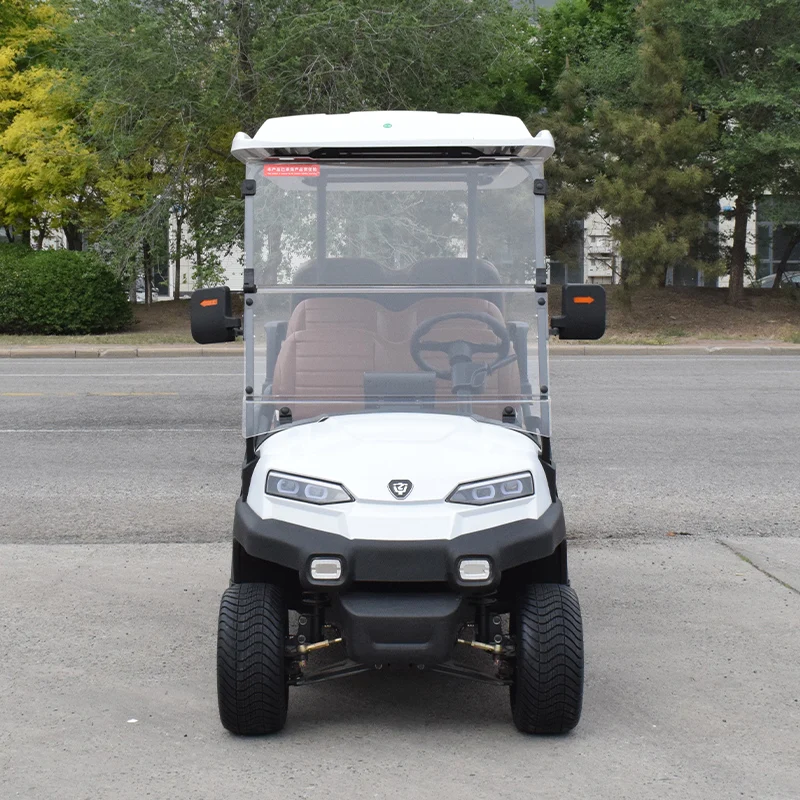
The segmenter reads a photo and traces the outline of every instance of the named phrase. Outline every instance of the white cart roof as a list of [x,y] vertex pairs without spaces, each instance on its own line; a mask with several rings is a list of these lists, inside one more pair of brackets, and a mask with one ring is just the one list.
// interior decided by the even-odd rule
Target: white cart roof
[[238,159],[244,162],[279,156],[305,156],[322,148],[372,148],[384,150],[388,148],[445,147],[471,148],[488,155],[510,155],[545,160],[555,151],[552,134],[545,130],[533,137],[519,118],[501,115],[468,113],[453,114],[419,111],[366,111],[332,115],[322,114],[290,116],[268,119],[253,138],[240,131],[234,138],[231,152]]

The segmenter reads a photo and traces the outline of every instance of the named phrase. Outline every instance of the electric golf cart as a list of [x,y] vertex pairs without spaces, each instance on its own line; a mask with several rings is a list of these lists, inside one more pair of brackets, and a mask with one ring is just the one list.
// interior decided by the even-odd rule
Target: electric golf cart
[[549,316],[544,243],[545,162],[555,148],[548,131],[532,137],[520,120],[505,116],[416,112],[363,112],[269,119],[253,138],[237,133],[231,152],[246,165],[243,318],[233,317],[228,287],[197,290],[191,300],[192,333],[200,344],[245,338],[243,423],[246,451],[234,521],[231,584],[222,596],[218,634],[218,696],[222,724],[236,734],[277,732],[285,725],[289,688],[375,669],[424,669],[509,687],[514,723],[525,733],[562,733],[579,722],[583,684],[582,626],[578,599],[569,585],[564,521],[552,455],[547,336],[593,340],[605,332],[605,295],[599,286],[565,286],[561,316]]

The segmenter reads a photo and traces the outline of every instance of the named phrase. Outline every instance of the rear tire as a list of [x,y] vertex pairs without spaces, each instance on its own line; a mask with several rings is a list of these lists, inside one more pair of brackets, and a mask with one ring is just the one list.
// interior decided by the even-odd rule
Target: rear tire
[[516,612],[512,620],[512,629],[516,636],[516,666],[511,692],[511,707],[515,725],[522,732],[540,734],[561,734],[572,730],[580,719],[582,704],[584,667],[582,621],[577,595],[570,587],[558,584],[533,584],[526,587],[520,595]]
[[217,650],[217,682],[220,719],[224,727],[232,733],[243,735],[255,735],[273,733],[283,729],[286,720],[288,699],[285,653],[286,621],[287,614],[281,588],[267,583],[232,584],[224,593],[220,604]]

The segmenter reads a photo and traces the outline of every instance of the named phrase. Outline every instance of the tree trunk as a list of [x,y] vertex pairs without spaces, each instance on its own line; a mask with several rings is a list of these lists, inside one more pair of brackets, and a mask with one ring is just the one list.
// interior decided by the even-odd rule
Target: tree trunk
[[39,225],[37,220],[32,220],[36,226],[36,240],[35,249],[40,251],[43,249],[44,241],[46,237],[47,233],[47,228],[46,224]]
[[268,285],[278,285],[278,271],[282,258],[282,251],[281,247],[283,226],[277,225],[271,225],[268,230],[267,281]]
[[176,215],[176,232],[174,262],[174,277],[173,298],[176,302],[180,297],[181,264],[182,252],[182,234],[183,214],[179,211]]
[[14,230],[13,226],[5,225],[3,227],[7,241],[10,243],[15,243],[15,237]]
[[800,227],[794,227],[792,234],[783,251],[778,267],[775,274],[775,278],[772,289],[778,291],[790,257],[794,249],[800,242]]
[[71,251],[79,251],[83,250],[83,235],[81,230],[73,223],[68,223],[62,227],[67,243],[67,249]]
[[630,274],[629,264],[623,259],[620,260],[619,275],[619,283],[627,289],[629,288]]
[[26,247],[31,248],[32,244],[31,232],[30,229],[24,229],[22,232],[22,242]]
[[201,245],[198,239],[199,238],[195,233],[195,266],[193,278],[194,288],[205,288],[205,282],[202,269],[203,261],[203,253]]
[[727,302],[734,305],[739,303],[743,300],[744,276],[747,257],[746,240],[748,223],[752,202],[741,195],[737,197],[734,213],[734,222],[733,243],[730,261],[730,278]]
[[152,268],[152,264],[150,243],[145,239],[142,244],[142,249],[144,273],[144,302],[147,306],[151,305]]

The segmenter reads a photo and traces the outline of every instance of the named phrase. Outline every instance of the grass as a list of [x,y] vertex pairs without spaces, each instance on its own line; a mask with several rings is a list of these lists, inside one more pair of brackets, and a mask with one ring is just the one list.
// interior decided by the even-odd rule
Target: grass
[[124,332],[115,334],[78,336],[12,335],[0,335],[0,345],[9,347],[25,345],[120,345],[139,346],[165,344],[192,344],[193,340],[188,332],[184,334],[167,332]]
[[[728,341],[800,344],[800,296],[795,292],[773,292],[769,290],[746,290],[744,303],[736,308],[726,304],[727,290],[708,288],[642,288],[625,297],[618,287],[607,287],[608,307],[607,333],[600,343],[651,345],[689,344],[724,340]],[[125,345],[192,344],[189,328],[189,301],[159,302],[151,306],[137,305],[135,309],[135,325],[130,331],[102,336],[20,336],[0,335],[0,345]],[[560,307],[560,287],[553,287],[550,292],[551,307],[556,315]],[[241,312],[241,297],[236,295],[234,313]]]

